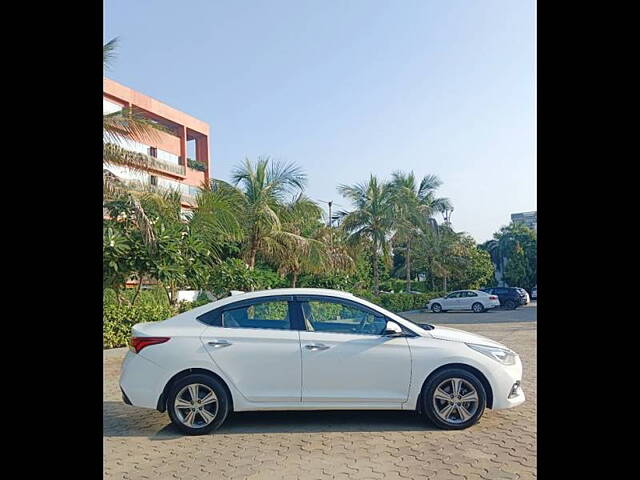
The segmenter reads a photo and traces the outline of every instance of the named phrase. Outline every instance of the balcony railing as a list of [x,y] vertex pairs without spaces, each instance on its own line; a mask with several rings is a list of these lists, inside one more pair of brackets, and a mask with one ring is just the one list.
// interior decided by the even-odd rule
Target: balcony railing
[[186,169],[185,165],[174,164],[143,153],[131,151],[111,143],[104,144],[104,156],[126,155],[131,163],[138,164],[143,167],[145,166],[148,168],[185,177],[186,175]]
[[152,168],[166,172],[173,173],[177,174],[181,176],[186,176],[186,169],[184,165],[174,164],[170,163],[148,155],[144,155],[148,158],[150,164],[150,168]]

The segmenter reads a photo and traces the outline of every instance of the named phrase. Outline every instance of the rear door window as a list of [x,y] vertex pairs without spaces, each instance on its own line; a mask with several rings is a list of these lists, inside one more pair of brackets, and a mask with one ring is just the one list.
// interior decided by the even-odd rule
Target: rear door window
[[264,301],[241,307],[227,309],[222,312],[222,326],[229,328],[253,328],[276,329],[291,329],[291,322],[289,312],[289,301],[275,300],[273,301]]

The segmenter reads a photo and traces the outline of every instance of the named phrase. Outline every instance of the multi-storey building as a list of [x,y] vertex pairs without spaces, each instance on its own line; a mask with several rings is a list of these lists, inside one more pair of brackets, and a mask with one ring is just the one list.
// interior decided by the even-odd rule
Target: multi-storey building
[[523,223],[533,230],[537,230],[537,211],[527,212],[517,213],[511,214],[511,221],[514,223],[518,222]]
[[156,133],[157,138],[147,144],[123,138],[118,146],[145,156],[149,167],[143,171],[134,171],[122,166],[106,165],[103,167],[123,181],[130,183],[136,183],[153,188],[178,190],[181,194],[183,210],[187,210],[192,207],[199,187],[210,178],[209,143],[209,125],[204,122],[150,97],[104,77],[103,90],[103,114],[109,114],[124,108],[131,108],[140,114],[165,128]]

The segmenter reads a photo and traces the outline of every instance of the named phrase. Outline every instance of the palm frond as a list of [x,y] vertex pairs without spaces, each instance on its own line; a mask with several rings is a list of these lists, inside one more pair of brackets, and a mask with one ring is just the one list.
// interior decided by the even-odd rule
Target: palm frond
[[103,132],[106,142],[121,144],[123,138],[152,144],[157,143],[160,139],[159,132],[168,132],[167,128],[153,121],[134,109],[130,108],[123,109],[103,116]]
[[118,45],[119,41],[119,37],[115,37],[103,45],[103,67],[108,69],[111,65],[112,62],[115,57],[115,50]]

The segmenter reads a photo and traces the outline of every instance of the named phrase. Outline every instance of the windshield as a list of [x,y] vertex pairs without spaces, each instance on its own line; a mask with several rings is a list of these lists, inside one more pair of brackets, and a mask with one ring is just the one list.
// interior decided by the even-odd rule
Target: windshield
[[435,328],[435,326],[431,324],[423,323],[418,323],[413,320],[412,320],[401,314],[397,313],[394,314],[408,321],[422,329],[427,330],[431,330]]

